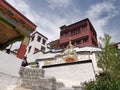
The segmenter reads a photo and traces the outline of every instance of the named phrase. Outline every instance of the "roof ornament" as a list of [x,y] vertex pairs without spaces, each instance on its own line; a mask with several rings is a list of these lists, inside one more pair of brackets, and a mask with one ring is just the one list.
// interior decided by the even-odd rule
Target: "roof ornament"
[[71,40],[71,36],[69,39],[69,43],[63,53],[63,60],[64,58],[65,62],[69,62],[67,63],[72,62],[78,61],[77,60],[77,54],[73,47]]

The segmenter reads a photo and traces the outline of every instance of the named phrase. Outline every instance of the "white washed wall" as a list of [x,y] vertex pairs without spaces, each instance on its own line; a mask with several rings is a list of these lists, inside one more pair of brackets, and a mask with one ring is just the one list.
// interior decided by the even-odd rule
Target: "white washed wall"
[[5,53],[0,51],[0,72],[8,74],[15,76],[19,76],[19,74],[18,74],[22,61],[23,60],[19,59],[16,57],[12,55],[8,54]]
[[93,68],[92,63],[83,63],[85,64],[81,63],[83,64],[76,64],[72,65],[60,66],[54,67],[44,68],[45,72],[45,76],[48,77],[55,77],[58,81],[62,81],[65,85],[66,87],[70,87],[76,85],[74,86],[79,85],[81,85],[79,84],[85,81],[89,81],[91,79],[95,79],[95,76]]

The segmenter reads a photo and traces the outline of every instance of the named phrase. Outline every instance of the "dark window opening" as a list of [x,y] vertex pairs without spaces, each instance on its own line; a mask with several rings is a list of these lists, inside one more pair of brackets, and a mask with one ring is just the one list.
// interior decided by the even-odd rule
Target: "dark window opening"
[[43,43],[41,43],[45,45],[46,41],[47,40],[43,39]]
[[28,50],[28,54],[30,51],[32,46],[29,46]]
[[87,37],[83,39],[83,43],[88,42],[88,37]]
[[82,32],[84,30],[87,30],[87,25],[85,24],[86,25],[82,25],[81,28]]
[[14,16],[14,14],[9,10],[7,10],[7,12],[10,16]]
[[4,10],[0,9],[0,13],[4,14]]
[[37,41],[40,42],[41,38],[42,37],[38,36]]
[[32,36],[31,39],[31,41],[33,41],[35,36]]
[[25,23],[24,21],[20,19],[20,23],[22,24],[26,24]]
[[61,35],[61,37],[64,37],[69,36],[69,32],[62,32]]
[[71,36],[73,36],[82,32],[81,31],[80,29],[76,29],[76,30],[71,31]]
[[74,36],[75,35],[75,31],[71,31],[71,36]]
[[41,46],[41,51],[45,52],[45,47],[43,46]]
[[97,45],[93,38],[92,39],[92,44],[96,46],[97,46]]
[[77,34],[81,33],[81,31],[82,30],[78,29],[76,31]]
[[81,44],[81,40],[77,40],[76,43],[77,44]]
[[38,52],[39,50],[40,49],[36,48],[34,49],[34,53]]

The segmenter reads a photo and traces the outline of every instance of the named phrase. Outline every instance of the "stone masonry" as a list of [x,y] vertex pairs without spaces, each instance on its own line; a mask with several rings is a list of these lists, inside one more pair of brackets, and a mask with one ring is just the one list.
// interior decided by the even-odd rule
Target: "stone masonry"
[[48,78],[44,77],[45,72],[44,71],[43,69],[35,68],[29,68],[21,67],[19,73],[22,83],[21,82],[21,87],[27,88],[33,90],[57,90],[59,88],[64,87],[63,83],[57,82],[56,83],[56,79],[52,77],[50,78]]

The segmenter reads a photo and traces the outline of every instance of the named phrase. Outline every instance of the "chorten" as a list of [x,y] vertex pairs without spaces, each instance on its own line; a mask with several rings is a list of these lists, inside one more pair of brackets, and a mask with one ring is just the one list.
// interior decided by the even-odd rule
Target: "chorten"
[[75,51],[73,46],[71,42],[71,40],[70,38],[68,46],[66,48],[63,53],[63,58],[66,63],[74,62],[77,61],[78,56],[77,55],[76,51]]

